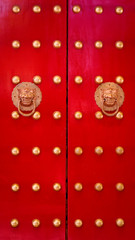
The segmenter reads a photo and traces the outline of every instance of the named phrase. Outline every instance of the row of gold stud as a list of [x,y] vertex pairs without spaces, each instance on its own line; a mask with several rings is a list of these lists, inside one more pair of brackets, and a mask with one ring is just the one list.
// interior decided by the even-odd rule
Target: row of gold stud
[[[77,110],[74,114],[74,117],[79,120],[80,118],[81,120],[83,116],[82,112],[78,111]],[[103,119],[104,116],[103,115],[101,111],[97,111],[95,114],[95,117],[98,119]],[[118,119],[122,119],[123,117],[123,113],[122,112],[118,112],[116,115],[117,120]]]
[[[75,48],[79,49],[83,48],[83,42],[78,40],[78,42],[77,40],[74,44]],[[116,41],[115,43],[115,47],[119,49],[122,49],[124,47],[124,43],[121,41]],[[103,42],[101,41],[96,41],[94,44],[95,48],[101,49],[102,47],[103,49]]]
[[[78,5],[74,5],[72,9],[74,13],[80,13],[81,9],[82,8]],[[115,9],[115,13],[118,14],[122,14],[124,10],[123,7],[119,6],[118,5]],[[41,12],[41,7],[39,5],[34,5],[36,6],[33,6],[32,10],[34,11],[32,12],[39,13]],[[96,6],[95,9],[95,13],[100,14],[104,13],[103,12],[103,7],[101,6]],[[60,13],[62,10],[61,6],[59,5],[57,5],[53,7],[53,11],[56,13]],[[13,6],[12,9],[12,10],[14,13],[18,13],[22,10],[21,9],[20,7],[16,5],[17,6]]]
[[[13,219],[12,219],[10,223],[13,228],[15,228],[19,226],[19,220],[15,218]],[[53,226],[55,227],[59,227],[61,224],[61,220],[57,218],[56,217],[53,221]],[[39,219],[33,219],[32,222],[33,227],[37,228],[37,227],[41,226],[39,225],[41,224]]]
[[[83,48],[83,42],[78,40],[79,41],[75,41],[74,45],[76,49],[80,49]],[[16,49],[20,48],[21,44],[20,41],[16,40],[15,39],[12,43],[12,47],[14,48],[18,48]],[[40,48],[41,46],[41,41],[37,40],[35,40],[32,42],[32,46],[35,48]],[[124,47],[124,43],[121,41],[116,41],[115,43],[115,47],[119,49],[122,49]],[[62,45],[60,40],[55,40],[53,43],[53,47],[56,48],[61,48]],[[95,48],[98,48],[99,49],[103,48],[103,42],[101,41],[96,41],[94,44]]]
[[[20,41],[16,40],[15,39],[12,43],[12,47],[14,48],[18,48],[16,49],[20,48],[21,44]],[[41,41],[37,40],[35,40],[32,42],[32,46],[35,48],[40,48],[41,46]],[[53,43],[53,47],[56,48],[60,48],[61,46],[61,41],[59,40],[55,40]]]
[[[42,81],[42,80],[41,76],[37,75],[36,74],[33,78],[33,82],[36,84],[40,84]],[[119,75],[118,77],[117,75],[115,79],[116,83],[120,84],[123,84],[124,82],[124,77],[123,77]],[[16,75],[12,77],[12,83],[16,84],[20,83],[21,78],[18,76]],[[57,84],[61,83],[61,77],[57,75],[53,77],[53,81],[56,85]],[[74,81],[76,82],[74,83],[81,84],[83,82],[83,78],[80,76],[75,76]],[[95,77],[95,81],[98,85],[99,84],[103,83],[103,77],[101,76],[97,76]]]
[[[74,114],[75,119],[79,120],[82,119],[83,115],[82,112],[78,111],[77,110]],[[54,111],[53,114],[53,118],[57,120],[61,118],[61,116],[62,116],[60,111]],[[101,111],[97,111],[95,114],[95,117],[98,119],[103,119],[104,116],[103,115]],[[17,111],[13,111],[11,115],[13,119],[18,119],[20,116],[18,112]],[[40,119],[41,115],[40,112],[36,111],[33,115],[33,118],[37,120]],[[123,118],[123,114],[122,112],[118,112],[116,115],[117,120],[118,119],[122,119]]]
[[[123,77],[119,75],[120,76],[116,76],[115,79],[116,83],[121,84],[125,83],[124,82],[124,77]],[[95,81],[98,85],[99,84],[103,83],[103,77],[101,76],[97,76],[95,77]]]
[[[33,82],[36,84],[40,84],[42,81],[42,80],[41,76],[37,75],[36,74],[33,78]],[[15,76],[12,77],[12,83],[16,84],[20,83],[21,79],[20,76],[15,75]],[[61,82],[61,77],[57,75],[56,74],[53,78],[53,82],[56,84],[60,84]]]
[[[95,117],[98,119],[103,119],[104,116],[101,111],[97,111],[95,114]],[[76,113],[75,111],[74,117],[79,120],[80,118],[81,120],[83,116],[82,112],[78,111]],[[116,115],[117,120],[118,119],[122,119],[123,117],[123,113],[122,112],[118,112]]]
[[[18,183],[14,183],[14,185],[13,183],[11,187],[12,191],[16,192],[20,190],[20,185]],[[41,188],[39,183],[36,183],[32,184],[32,190],[36,192],[40,190],[40,188]],[[61,189],[62,188],[60,183],[54,183],[53,185],[53,189],[56,191],[60,191]]]
[[[82,119],[83,115],[83,113],[79,111],[76,111],[74,115],[75,118],[79,120]],[[101,111],[97,111],[95,114],[95,117],[98,119],[103,119],[104,116],[102,112]],[[116,117],[115,115],[116,119],[123,119],[123,113],[119,111],[116,115]]]
[[[13,183],[11,187],[12,191],[16,192],[20,190],[20,185],[17,183]],[[102,191],[103,189],[103,184],[101,183],[97,183],[94,185],[94,189],[97,191]],[[83,188],[83,184],[81,183],[75,183],[74,188],[77,191],[82,191]],[[117,182],[116,186],[115,184],[116,190],[121,191],[123,191],[125,187],[124,188],[124,184],[119,182],[118,184]],[[36,192],[40,190],[40,184],[38,183],[34,183],[32,186],[32,190]],[[61,189],[62,188],[60,183],[57,183],[53,184],[53,189],[56,191],[60,191]]]
[[[97,183],[94,185],[94,189],[97,191],[102,191],[103,189],[104,188],[102,183]],[[76,191],[82,191],[83,189],[83,184],[78,182],[79,183],[75,183],[74,188]],[[124,184],[119,182],[119,184],[118,182],[115,186],[116,190],[121,191],[123,191],[125,187],[124,188]]]
[[[116,147],[115,150],[116,154],[121,155],[124,153],[124,148],[120,146]],[[103,147],[99,146],[98,145],[95,149],[95,153],[98,155],[99,155],[103,154]],[[77,155],[82,155],[83,153],[83,151],[82,147],[75,147],[74,152]],[[18,147],[13,147],[11,150],[12,155],[17,155],[21,152],[20,151]],[[32,153],[35,155],[39,155],[40,153],[40,149],[39,147],[35,147],[32,149]],[[53,150],[53,152],[55,155],[59,155],[61,153],[61,149],[59,147],[55,147]]]
[[[116,225],[119,227],[123,227],[124,225],[124,220],[121,218],[117,218],[116,221]],[[74,223],[76,227],[79,227],[77,228],[82,227],[83,223],[84,222],[80,219],[76,219]],[[96,219],[95,221],[95,225],[98,227],[102,227],[104,223],[102,219]]]
[[[56,13],[60,13],[62,10],[61,6],[57,5],[56,4],[53,8],[53,11]],[[34,13],[40,13],[41,11],[41,7],[37,5],[35,5],[35,7],[34,5],[32,9]],[[15,6],[12,7],[12,11],[15,13],[19,13],[21,10],[20,6],[15,5]]]
[[[102,14],[104,9],[103,8],[102,6],[96,6],[95,9],[95,13],[100,14]],[[115,9],[115,13],[118,14],[122,14],[124,10],[123,7],[119,6],[118,5]],[[75,5],[75,7],[74,5],[72,9],[74,13],[80,13],[81,9],[82,8],[78,5]]]
[[[59,119],[61,118],[61,112],[59,111],[54,111],[53,114],[53,118],[58,120]],[[18,112],[17,111],[13,111],[11,115],[13,119],[19,119],[20,116]],[[41,115],[40,112],[36,111],[33,115],[33,118],[36,120],[40,119]]]
[[[123,227],[125,223],[124,221],[125,220],[121,218],[117,218],[116,221],[116,225],[119,227]],[[14,226],[14,228],[19,226],[19,220],[17,219],[12,219],[10,223],[13,228]],[[79,228],[80,227],[82,227],[83,223],[84,222],[80,219],[76,219],[74,222],[74,225]],[[100,219],[96,219],[95,222],[95,226],[98,227],[102,227],[104,223],[103,220],[99,218]],[[53,220],[53,226],[56,227],[60,227],[61,224],[61,220],[57,218]],[[41,224],[39,219],[33,219],[32,222],[33,227],[37,228],[37,227],[41,226],[39,225]]]
[[[124,148],[120,146],[116,147],[115,150],[116,154],[121,155],[124,153]],[[74,149],[74,153],[77,155],[82,155],[83,154],[83,150],[82,147],[77,147]],[[104,150],[103,152],[103,147],[99,146],[98,145],[95,149],[95,153],[98,155],[99,155],[103,154]]]
[[[17,147],[13,147],[11,150],[12,155],[16,155],[15,156],[19,154],[20,152],[19,148]],[[32,153],[35,155],[39,155],[40,153],[40,148],[39,147],[35,147],[32,149]],[[55,147],[53,150],[53,152],[55,155],[59,155],[61,153],[61,149],[59,147]]]

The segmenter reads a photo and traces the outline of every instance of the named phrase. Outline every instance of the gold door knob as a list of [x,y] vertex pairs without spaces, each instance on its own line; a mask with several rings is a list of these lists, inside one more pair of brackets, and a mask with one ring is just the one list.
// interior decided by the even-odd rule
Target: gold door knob
[[119,107],[123,104],[124,100],[124,92],[122,88],[117,84],[112,82],[105,82],[107,83],[102,83],[96,90],[95,95],[95,99],[96,103],[101,109],[104,114],[108,116],[113,116],[117,114],[119,110]]
[[35,83],[27,82],[22,82],[15,87],[12,92],[12,100],[14,105],[18,108],[18,112],[22,115],[27,117],[32,115],[35,111],[36,107],[40,104],[42,98],[42,94],[39,87],[34,84]]

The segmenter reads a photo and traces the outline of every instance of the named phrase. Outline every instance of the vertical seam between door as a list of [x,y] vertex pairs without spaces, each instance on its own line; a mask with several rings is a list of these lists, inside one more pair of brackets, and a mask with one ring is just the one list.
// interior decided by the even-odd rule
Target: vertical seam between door
[[66,207],[65,205],[66,209],[65,209],[66,211],[66,219],[65,226],[66,224],[65,229],[65,239],[68,240],[68,0],[66,0],[66,22],[67,20],[66,27],[67,34],[66,41]]

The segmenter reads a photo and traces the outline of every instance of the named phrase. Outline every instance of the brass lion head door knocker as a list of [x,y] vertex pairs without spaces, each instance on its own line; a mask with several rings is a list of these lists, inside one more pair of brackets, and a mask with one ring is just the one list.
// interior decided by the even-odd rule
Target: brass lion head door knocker
[[124,100],[124,94],[123,90],[118,84],[111,82],[105,82],[107,83],[102,83],[96,90],[95,95],[95,99],[96,103],[101,109],[104,114],[108,116],[112,116],[116,115],[119,110],[119,107],[123,104]]
[[12,92],[12,100],[14,105],[18,108],[18,112],[22,115],[27,117],[32,115],[35,111],[36,107],[40,104],[42,98],[42,94],[39,87],[34,84],[35,83],[27,82],[22,82],[15,87]]

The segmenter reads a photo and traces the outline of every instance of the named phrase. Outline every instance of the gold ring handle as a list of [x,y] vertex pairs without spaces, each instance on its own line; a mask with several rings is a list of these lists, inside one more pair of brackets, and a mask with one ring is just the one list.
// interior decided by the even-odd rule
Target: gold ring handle
[[18,112],[23,116],[28,117],[32,115],[33,115],[33,114],[35,111],[36,106],[35,105],[35,101],[33,101],[33,109],[30,113],[26,113],[28,114],[22,112],[20,108],[21,102],[20,104],[21,101],[19,99],[18,104]]
[[119,107],[116,103],[117,106],[116,111],[112,113],[107,113],[104,109],[104,104],[103,102],[102,111],[106,116],[111,116],[109,117],[116,115],[119,110]]

